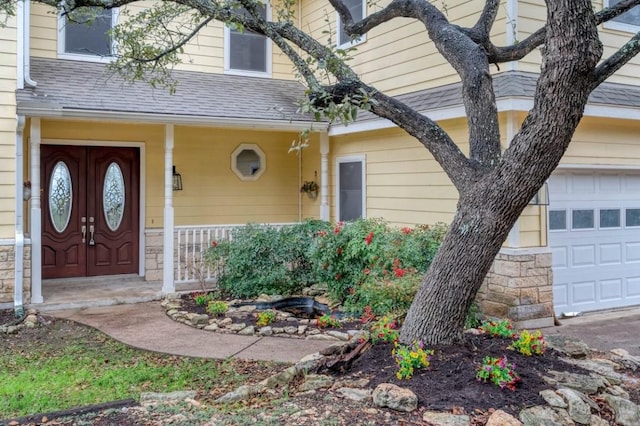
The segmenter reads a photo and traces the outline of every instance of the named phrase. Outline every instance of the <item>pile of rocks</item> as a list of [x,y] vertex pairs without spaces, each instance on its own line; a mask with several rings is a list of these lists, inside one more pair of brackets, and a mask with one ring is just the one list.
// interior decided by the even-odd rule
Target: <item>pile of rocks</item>
[[36,327],[39,323],[37,312],[35,309],[29,309],[23,319],[17,320],[9,324],[0,325],[0,334],[16,334],[20,329],[25,328],[32,328]]
[[[591,354],[583,342],[549,335],[549,345],[567,355],[564,360],[577,366],[576,373],[549,371],[544,379],[549,385],[549,389],[542,391],[541,396],[547,404],[526,408],[519,412],[517,417],[501,410],[492,411],[486,420],[486,426],[536,426],[540,425],[551,426],[581,425],[600,426],[610,425],[608,418],[623,426],[640,426],[640,406],[630,400],[629,393],[624,389],[640,388],[640,380],[617,372],[621,366],[634,369],[640,368],[640,358],[632,356],[622,349],[616,349],[610,352],[611,360]],[[248,398],[254,395],[272,391],[277,388],[282,388],[299,376],[304,379],[298,390],[302,392],[315,392],[319,390],[326,390],[351,400],[371,403],[375,407],[384,407],[404,412],[412,412],[418,408],[418,397],[410,390],[388,383],[382,383],[372,390],[367,379],[339,380],[329,375],[305,374],[325,364],[328,358],[346,352],[354,343],[340,343],[332,346],[319,353],[309,355],[284,371],[253,386],[245,385],[219,398],[217,402],[226,403]],[[468,426],[472,420],[468,415],[426,410],[422,415],[425,422],[435,425]]]
[[199,314],[183,310],[183,301],[178,298],[167,298],[160,303],[165,310],[166,314],[174,320],[199,329],[224,333],[234,333],[240,335],[248,335],[269,336],[315,340],[338,341],[356,341],[367,336],[367,332],[359,329],[335,330],[318,328],[315,320],[306,318],[298,318],[289,312],[277,311],[274,323],[280,324],[280,326],[269,325],[260,327],[253,324],[254,316],[259,312],[254,304],[229,308],[225,315],[216,317],[205,314]]

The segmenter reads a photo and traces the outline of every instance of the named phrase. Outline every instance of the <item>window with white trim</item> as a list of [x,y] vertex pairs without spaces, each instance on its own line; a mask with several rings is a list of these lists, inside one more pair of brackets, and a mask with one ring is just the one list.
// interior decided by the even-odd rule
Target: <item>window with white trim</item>
[[60,15],[59,22],[58,53],[60,57],[71,59],[102,61],[108,60],[114,54],[114,44],[109,32],[117,22],[118,13],[116,9],[105,9],[88,7],[74,10],[69,16]]
[[[623,31],[634,32],[634,33],[640,30],[640,7],[636,6],[630,10],[618,16],[604,24],[605,28],[614,29]],[[610,7],[615,5],[622,0],[604,0],[604,7]]]
[[259,179],[266,169],[266,157],[263,151],[255,144],[240,144],[233,152],[231,156],[231,167],[233,172],[243,181],[254,181]]
[[336,188],[337,212],[336,216],[339,221],[348,221],[366,217],[366,209],[365,158],[363,154],[357,156],[343,157],[337,158],[337,177]]
[[[246,29],[232,29],[225,25],[225,72],[234,74],[264,76],[270,76],[271,72],[271,41],[265,36]],[[268,4],[264,3],[260,10],[263,18],[269,20],[270,18],[270,8]]]
[[[364,42],[367,38],[363,35],[356,39],[352,39],[344,30],[339,14],[336,11],[337,17],[337,45],[343,47],[349,47]],[[365,17],[366,7],[366,0],[345,0],[344,2],[350,12],[354,22],[359,22]]]

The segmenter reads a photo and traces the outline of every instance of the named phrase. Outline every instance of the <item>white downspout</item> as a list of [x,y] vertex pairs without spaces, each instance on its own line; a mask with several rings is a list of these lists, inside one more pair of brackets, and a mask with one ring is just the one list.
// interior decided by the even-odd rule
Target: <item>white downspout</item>
[[24,258],[24,231],[23,218],[24,214],[23,195],[23,132],[25,124],[25,117],[22,115],[17,115],[16,145],[16,176],[15,183],[16,187],[15,208],[15,253],[14,294],[14,313],[16,318],[22,318],[24,315],[23,296]]
[[30,74],[30,0],[24,0],[24,9],[23,22],[24,26],[23,31],[24,36],[23,45],[23,56],[24,68],[23,73],[24,81],[28,86],[36,88],[37,82],[31,79]]
[[330,221],[329,200],[329,174],[328,157],[330,149],[329,137],[327,132],[320,132],[320,143],[321,165],[321,189],[320,187],[321,194],[320,219],[326,221]]

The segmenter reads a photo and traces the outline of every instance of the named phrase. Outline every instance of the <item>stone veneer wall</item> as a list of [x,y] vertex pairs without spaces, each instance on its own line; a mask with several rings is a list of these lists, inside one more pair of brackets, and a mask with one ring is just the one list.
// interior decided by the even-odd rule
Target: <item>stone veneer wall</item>
[[162,281],[163,277],[163,243],[164,245],[163,236],[163,231],[160,229],[149,229],[145,231],[145,281]]
[[[0,303],[10,303],[14,301],[15,271],[15,245],[0,245]],[[23,303],[26,304],[30,303],[31,291],[31,246],[25,245],[24,250],[23,295]]]
[[503,249],[497,256],[477,296],[477,300],[481,313],[494,317],[511,319],[519,328],[535,328],[553,325],[553,291],[552,256],[550,252],[510,249]]

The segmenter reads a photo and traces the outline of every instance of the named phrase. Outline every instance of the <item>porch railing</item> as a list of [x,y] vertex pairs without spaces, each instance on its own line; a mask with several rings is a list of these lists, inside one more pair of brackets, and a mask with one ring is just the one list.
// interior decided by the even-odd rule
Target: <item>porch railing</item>
[[[174,227],[174,235],[176,259],[175,260],[175,283],[194,282],[198,281],[205,282],[215,282],[217,279],[217,268],[212,268],[205,265],[202,261],[202,256],[206,249],[208,249],[213,241],[228,241],[233,239],[233,235],[236,230],[248,226],[244,224],[229,224],[225,225],[206,225],[178,226]],[[272,227],[279,229],[286,226],[294,225],[296,223],[274,223],[261,225]]]

